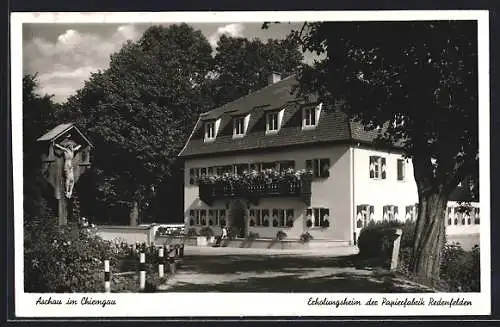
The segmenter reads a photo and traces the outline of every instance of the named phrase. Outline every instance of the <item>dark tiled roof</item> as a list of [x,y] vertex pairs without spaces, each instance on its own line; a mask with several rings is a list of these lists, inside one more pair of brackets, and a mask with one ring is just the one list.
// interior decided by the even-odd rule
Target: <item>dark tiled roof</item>
[[[310,96],[307,100],[298,98],[295,87],[299,85],[297,80],[292,76],[201,115],[200,119],[194,128],[193,133],[184,148],[178,156],[183,157],[191,157],[212,154],[219,154],[244,150],[251,150],[329,142],[372,142],[377,135],[378,131],[366,131],[360,122],[349,121],[346,114],[336,108],[323,108],[316,128],[309,130],[302,130],[302,107],[316,105],[317,98]],[[270,109],[285,109],[281,127],[276,135],[265,135],[265,112]],[[232,132],[232,120],[235,115],[245,115],[251,113],[246,135],[240,138],[233,139]],[[203,123],[207,120],[220,119],[219,133],[213,142],[204,142],[204,134]]]

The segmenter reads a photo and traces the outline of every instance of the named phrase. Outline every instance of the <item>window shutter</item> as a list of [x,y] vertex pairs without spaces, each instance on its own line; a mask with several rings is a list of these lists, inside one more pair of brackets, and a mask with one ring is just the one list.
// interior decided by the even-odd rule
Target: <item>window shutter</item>
[[374,165],[375,157],[371,156],[370,155],[369,162],[369,170],[370,178],[374,178],[375,176],[375,169]]
[[320,166],[321,170],[320,173],[321,177],[329,177],[329,175],[330,159],[328,158],[326,159],[321,159],[320,162]]
[[312,171],[313,170],[312,161],[313,160],[306,160],[306,170]]
[[386,160],[385,158],[381,158],[381,167],[382,165],[381,169],[382,179],[386,179]]
[[403,172],[403,165],[404,163],[402,159],[398,159],[397,162],[397,179],[401,181],[402,180],[404,179]]

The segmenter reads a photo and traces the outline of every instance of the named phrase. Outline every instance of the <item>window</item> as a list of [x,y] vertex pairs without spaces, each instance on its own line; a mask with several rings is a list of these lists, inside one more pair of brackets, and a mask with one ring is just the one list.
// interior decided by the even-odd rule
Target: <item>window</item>
[[273,112],[268,112],[266,115],[266,132],[277,132],[279,128],[278,119],[278,112],[276,111],[271,111]]
[[452,222],[453,212],[451,207],[448,207],[447,209],[446,216],[447,220],[447,224],[448,226],[452,225]]
[[323,208],[310,208],[306,210],[306,226],[310,228],[315,227],[328,227],[329,225],[329,209]]
[[192,185],[196,185],[200,176],[200,168],[191,168],[189,171],[189,184]]
[[270,213],[269,209],[262,209],[261,214],[262,218],[263,226],[270,226]]
[[285,171],[291,169],[295,169],[295,161],[291,160],[287,161],[280,161],[279,164],[279,170],[281,171]]
[[397,162],[397,180],[400,181],[404,181],[405,179],[405,163],[406,163],[404,159],[398,159]]
[[234,166],[232,165],[226,165],[222,167],[221,166],[221,170],[223,174],[233,174],[235,173]]
[[375,179],[386,179],[386,159],[382,157],[376,156],[370,156],[369,163],[369,170],[370,178]]
[[384,221],[388,221],[399,220],[399,218],[398,207],[394,205],[387,205],[383,207],[383,219]]
[[205,122],[205,141],[215,139],[215,122],[213,121],[208,121],[210,122]]
[[241,175],[244,173],[249,171],[249,164],[247,163],[245,164],[239,164],[235,165],[235,168],[236,174]]
[[365,227],[368,225],[369,221],[374,219],[374,206],[368,205],[364,204],[366,205],[358,205],[356,209],[357,209],[356,222],[356,228],[360,229]]
[[294,213],[294,209],[261,209],[253,208],[249,210],[250,226],[279,227],[293,227]]
[[251,209],[249,210],[250,226],[262,226],[261,211],[260,209]]
[[243,136],[245,133],[245,121],[244,117],[235,117],[233,120],[233,136]]
[[322,178],[326,178],[329,177],[330,160],[327,158],[323,159],[318,159],[306,160],[306,170],[311,171],[312,171],[314,177]]
[[210,226],[215,225],[213,226],[218,226],[220,223],[220,219],[219,221],[220,216],[220,212],[225,210],[217,209],[209,209],[208,212],[208,225]]
[[202,225],[203,226],[207,225],[207,221],[206,216],[207,218],[207,213],[205,209],[200,209],[199,212],[199,221],[198,225]]
[[218,212],[218,217],[220,226],[225,226],[227,224],[226,219],[226,210],[224,209],[219,209]]
[[206,217],[206,210],[204,209],[199,209],[197,210],[190,210],[190,220],[189,224],[192,225],[202,225],[202,216],[205,217]]
[[405,211],[405,220],[408,221],[414,221],[416,219],[415,210],[415,206],[413,205],[409,205],[411,206],[406,206]]
[[317,123],[317,115],[318,109],[314,107],[303,108],[303,127],[306,128],[315,127]]

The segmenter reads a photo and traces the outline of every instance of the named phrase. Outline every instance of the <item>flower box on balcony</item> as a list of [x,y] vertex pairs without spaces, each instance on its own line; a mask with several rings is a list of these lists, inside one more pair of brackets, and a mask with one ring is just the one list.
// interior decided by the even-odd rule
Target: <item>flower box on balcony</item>
[[268,170],[268,171],[245,173],[241,175],[233,175],[227,174],[220,176],[212,176],[204,177],[199,180],[199,196],[201,200],[210,205],[217,199],[239,198],[243,198],[248,200],[255,204],[262,198],[278,196],[285,197],[300,197],[306,204],[310,205],[312,173],[307,171],[297,171],[289,170],[280,173]]

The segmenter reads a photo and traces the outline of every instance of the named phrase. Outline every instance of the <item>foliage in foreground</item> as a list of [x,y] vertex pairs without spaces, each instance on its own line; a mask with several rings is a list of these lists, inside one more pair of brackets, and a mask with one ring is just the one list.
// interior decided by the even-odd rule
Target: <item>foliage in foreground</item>
[[413,248],[413,240],[415,229],[415,224],[412,220],[404,223],[396,221],[372,222],[362,230],[358,242],[361,257],[368,258],[381,258],[382,264],[387,266],[390,261],[390,256],[392,249],[392,240],[391,236],[395,228],[401,228],[403,232],[401,236],[399,258],[398,270],[411,278],[423,283],[448,291],[455,292],[476,292],[480,291],[480,250],[479,246],[475,246],[471,251],[466,251],[458,244],[446,244],[442,250],[439,279],[419,279],[412,275],[409,269]]

